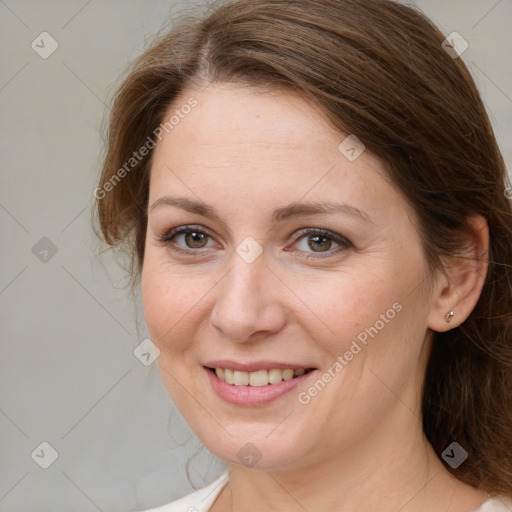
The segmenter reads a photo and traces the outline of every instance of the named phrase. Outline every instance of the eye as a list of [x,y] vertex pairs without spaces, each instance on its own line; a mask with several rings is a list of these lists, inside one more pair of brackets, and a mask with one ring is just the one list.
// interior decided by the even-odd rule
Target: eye
[[158,241],[165,245],[173,244],[173,250],[174,250],[188,254],[197,253],[197,249],[202,249],[207,247],[211,247],[211,245],[207,245],[211,238],[211,236],[202,228],[198,226],[180,226],[161,236],[157,237]]
[[[321,258],[335,255],[340,253],[353,246],[350,241],[339,235],[328,230],[317,228],[308,228],[298,232],[295,236],[295,241],[294,245],[298,247],[298,256],[308,259],[317,257]],[[290,250],[288,247],[284,250]]]

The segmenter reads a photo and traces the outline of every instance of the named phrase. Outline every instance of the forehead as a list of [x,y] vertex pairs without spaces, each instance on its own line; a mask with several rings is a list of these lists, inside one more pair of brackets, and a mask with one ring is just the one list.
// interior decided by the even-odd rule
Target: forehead
[[329,129],[325,120],[318,110],[293,91],[283,90],[268,91],[264,92],[234,84],[212,84],[202,91],[185,91],[174,101],[164,118],[169,118],[193,98],[197,103],[164,138],[171,133],[177,146],[186,141],[187,145],[211,146],[228,153],[235,154],[240,151],[240,146],[245,145],[244,150],[254,152],[265,148],[270,151],[312,149],[322,146],[326,149],[341,136],[333,128]]
[[192,97],[197,105],[180,116],[177,124],[162,137],[155,150],[151,175],[150,200],[155,200],[160,193],[177,188],[179,192],[198,196],[204,201],[216,199],[224,205],[256,201],[263,207],[273,205],[278,197],[284,202],[296,201],[307,195],[307,199],[343,199],[370,208],[385,200],[384,206],[397,205],[398,193],[385,177],[384,167],[380,161],[365,150],[354,160],[347,158],[346,148],[343,142],[350,134],[341,133],[330,125],[319,110],[295,93],[288,91],[263,92],[228,84],[220,85],[212,84],[203,91],[193,90],[184,92],[168,110],[165,119],[179,112],[182,105],[189,103]]

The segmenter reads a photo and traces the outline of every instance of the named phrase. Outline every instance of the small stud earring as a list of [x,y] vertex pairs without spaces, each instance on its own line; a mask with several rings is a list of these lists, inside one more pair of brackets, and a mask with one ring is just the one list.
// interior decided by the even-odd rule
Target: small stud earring
[[450,323],[453,316],[454,316],[454,312],[453,311],[449,311],[451,312],[447,313],[446,318],[446,322]]

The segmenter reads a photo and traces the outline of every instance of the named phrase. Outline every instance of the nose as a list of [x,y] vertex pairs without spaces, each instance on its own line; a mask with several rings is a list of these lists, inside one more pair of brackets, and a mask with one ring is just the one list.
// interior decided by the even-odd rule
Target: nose
[[263,255],[251,263],[245,261],[235,253],[231,268],[215,288],[216,297],[210,316],[210,323],[212,327],[231,340],[239,342],[247,342],[266,337],[280,331],[286,323],[286,311],[282,304],[283,290],[279,280],[266,265]]

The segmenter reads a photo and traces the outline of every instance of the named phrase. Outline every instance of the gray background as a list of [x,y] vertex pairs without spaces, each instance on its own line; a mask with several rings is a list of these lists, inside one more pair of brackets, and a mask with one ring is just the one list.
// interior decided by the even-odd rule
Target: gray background
[[[139,306],[134,307],[123,284],[123,275],[109,254],[98,259],[98,245],[91,229],[92,192],[98,175],[102,144],[101,129],[109,96],[126,64],[141,52],[148,39],[187,4],[170,1],[0,0],[0,31],[2,58],[0,81],[1,131],[1,158],[0,219],[2,230],[0,281],[1,346],[0,379],[0,511],[134,511],[167,502],[192,490],[184,470],[186,462],[199,444],[172,405],[154,364],[146,368],[133,354],[134,349],[147,335]],[[512,0],[424,0],[416,2],[447,35],[457,30],[471,45],[462,57],[468,63],[485,100],[509,169],[512,156],[512,107],[511,38]],[[191,479],[198,487],[213,479],[223,468],[205,449],[191,464]],[[44,60],[30,46],[43,30],[49,32],[59,46],[51,56]],[[50,457],[48,448],[37,448],[45,440],[58,452],[58,459],[46,470],[37,465]],[[58,251],[54,255],[48,242],[47,237]]]

